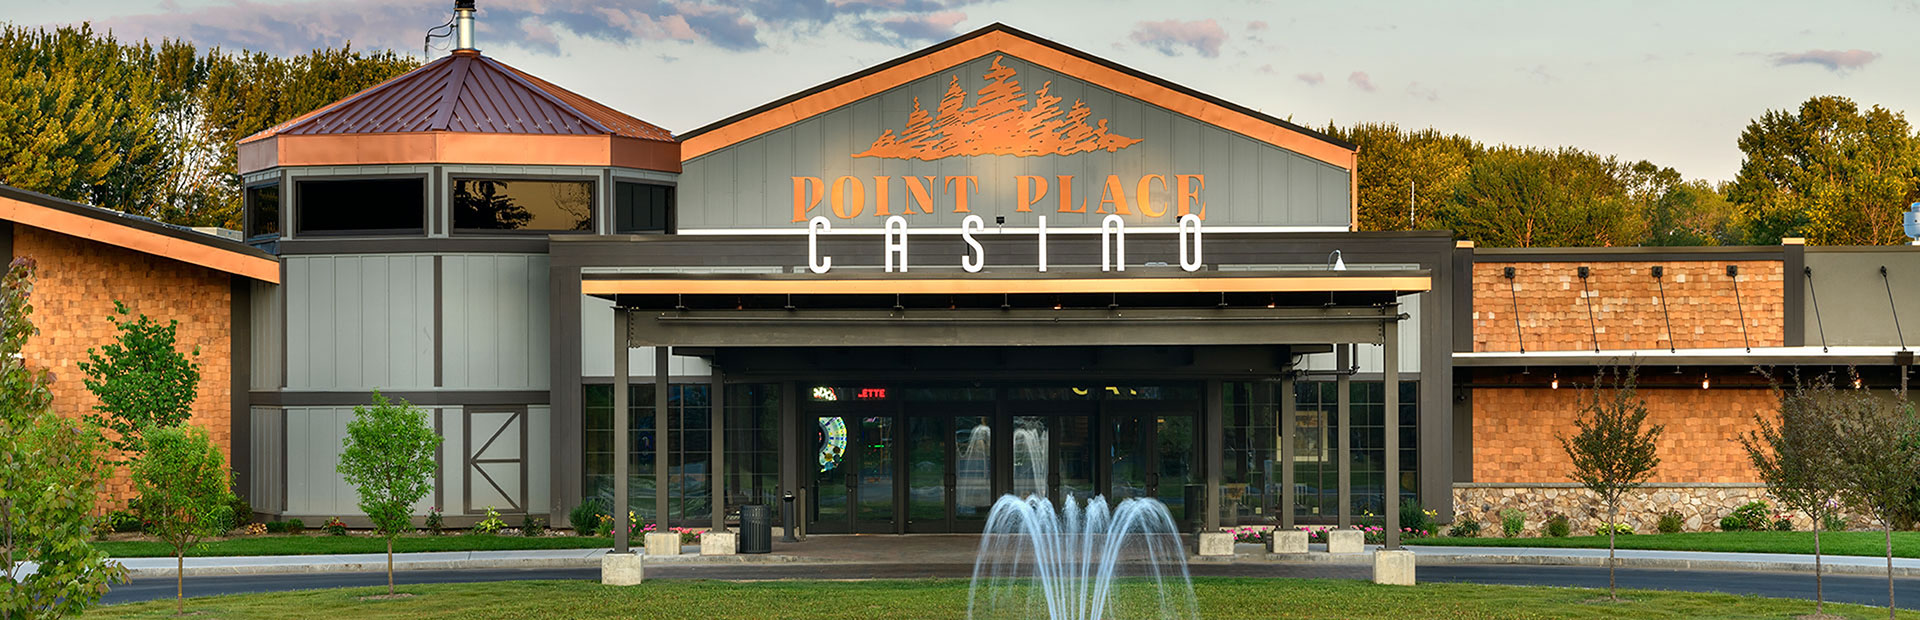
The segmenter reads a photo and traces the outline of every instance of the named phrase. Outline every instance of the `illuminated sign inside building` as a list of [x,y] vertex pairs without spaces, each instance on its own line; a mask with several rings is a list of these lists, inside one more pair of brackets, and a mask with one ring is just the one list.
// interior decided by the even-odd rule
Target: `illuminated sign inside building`
[[864,388],[855,394],[856,400],[883,400],[887,398],[887,390],[884,388]]

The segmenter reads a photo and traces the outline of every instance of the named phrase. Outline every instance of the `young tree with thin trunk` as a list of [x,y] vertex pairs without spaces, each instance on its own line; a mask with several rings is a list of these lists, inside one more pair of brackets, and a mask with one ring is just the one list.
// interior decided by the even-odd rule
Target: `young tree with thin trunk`
[[[51,411],[50,373],[29,368],[21,354],[28,339],[37,331],[30,321],[31,260],[15,260],[0,277],[0,579],[0,618],[55,618],[78,614],[102,598],[111,583],[125,581],[125,570],[89,543],[96,491],[107,470],[101,459],[105,444],[97,430],[75,420],[63,418]],[[34,563],[31,572],[22,561]]]
[[1849,506],[1880,524],[1885,534],[1890,619],[1895,615],[1892,530],[1913,500],[1911,493],[1914,481],[1920,478],[1920,424],[1904,391],[1895,392],[1892,398],[1864,389],[1854,389],[1837,398],[1829,413],[1838,442],[1837,454],[1842,474],[1841,495]]
[[1596,376],[1595,384],[1584,396],[1581,415],[1574,422],[1577,432],[1571,436],[1557,435],[1574,467],[1569,477],[1594,493],[1605,507],[1607,515],[1606,525],[1609,541],[1609,599],[1618,600],[1615,577],[1615,531],[1619,504],[1625,494],[1642,485],[1660,463],[1655,442],[1663,431],[1663,425],[1646,426],[1648,411],[1635,389],[1636,371],[1630,368],[1625,370],[1603,371]]
[[205,538],[225,533],[233,523],[230,475],[221,452],[204,430],[188,425],[166,427],[149,426],[140,432],[144,450],[131,467],[141,500],[142,517],[148,524],[147,531],[173,548],[177,566],[176,593],[177,613],[184,612],[184,552]]
[[88,351],[88,360],[77,364],[85,375],[81,383],[100,401],[86,419],[113,432],[110,445],[131,461],[141,451],[140,430],[149,427],[169,427],[184,424],[191,416],[201,374],[199,364],[191,359],[200,355],[197,346],[187,354],[177,350],[177,319],[162,324],[143,314],[135,315],[124,303],[114,301],[114,313],[108,317],[119,335],[113,342]]
[[1784,505],[1807,514],[1812,519],[1816,569],[1816,617],[1825,617],[1820,533],[1823,523],[1837,512],[1844,480],[1839,455],[1841,436],[1833,423],[1832,409],[1848,396],[1835,389],[1831,378],[1822,375],[1808,382],[1797,377],[1791,389],[1785,389],[1776,382],[1774,389],[1781,405],[1778,417],[1755,414],[1756,428],[1743,434],[1739,439],[1760,477],[1767,483],[1770,493]]
[[343,452],[337,469],[358,492],[359,506],[386,540],[389,595],[395,594],[393,579],[393,544],[397,537],[413,529],[411,518],[414,506],[432,490],[436,468],[435,453],[443,440],[433,429],[426,413],[403,400],[391,404],[384,395],[375,390],[371,407],[355,406],[355,418],[348,423]]

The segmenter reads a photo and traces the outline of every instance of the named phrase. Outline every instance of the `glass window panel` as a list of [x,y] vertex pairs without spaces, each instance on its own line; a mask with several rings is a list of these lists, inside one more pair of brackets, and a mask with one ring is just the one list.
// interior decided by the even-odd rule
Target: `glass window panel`
[[305,180],[297,182],[299,232],[329,233],[350,232],[418,233],[424,231],[424,178],[398,178],[394,179],[365,179],[333,181]]
[[456,230],[483,230],[592,231],[595,184],[590,181],[526,180],[514,179],[457,179],[453,180],[453,225]]
[[245,200],[249,228],[247,232],[248,237],[259,236],[276,235],[280,233],[280,184],[272,184],[251,187],[246,190]]
[[672,228],[675,197],[675,188],[671,186],[628,182],[617,182],[614,200],[615,232],[620,234],[670,232]]

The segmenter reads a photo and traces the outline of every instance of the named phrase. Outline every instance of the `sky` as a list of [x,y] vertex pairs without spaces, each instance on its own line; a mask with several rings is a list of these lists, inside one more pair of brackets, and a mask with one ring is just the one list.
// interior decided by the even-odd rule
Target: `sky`
[[[1215,96],[1308,126],[1378,121],[1461,134],[1492,144],[1577,148],[1673,167],[1689,178],[1731,181],[1742,162],[1737,140],[1745,125],[1768,110],[1793,109],[1811,96],[1842,95],[1866,105],[1920,113],[1920,0],[1788,2],[1751,0],[1667,2],[1410,1],[1274,2],[1246,0],[479,0],[477,47],[495,58],[679,134],[997,21]],[[387,49],[420,56],[423,33],[450,17],[452,0],[0,0],[0,20],[33,27],[90,22],[123,38],[183,38],[202,44],[289,54],[351,42],[356,49]]]

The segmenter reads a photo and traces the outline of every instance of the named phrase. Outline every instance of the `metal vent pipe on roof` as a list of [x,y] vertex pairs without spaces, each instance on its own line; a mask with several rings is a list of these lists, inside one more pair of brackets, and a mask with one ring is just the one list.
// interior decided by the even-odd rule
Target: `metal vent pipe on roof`
[[474,30],[475,0],[455,0],[456,42],[455,50],[474,50]]

